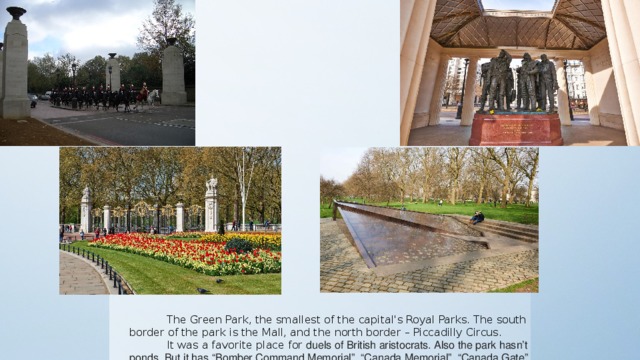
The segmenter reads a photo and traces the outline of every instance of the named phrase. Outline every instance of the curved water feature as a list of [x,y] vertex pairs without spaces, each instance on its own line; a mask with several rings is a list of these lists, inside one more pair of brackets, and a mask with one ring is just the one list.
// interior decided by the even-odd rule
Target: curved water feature
[[365,205],[340,202],[336,204],[343,218],[355,245],[368,267],[402,264],[414,262],[432,258],[447,256],[487,249],[485,244],[461,239],[468,236],[479,237],[482,233],[453,218],[446,216],[391,209]]

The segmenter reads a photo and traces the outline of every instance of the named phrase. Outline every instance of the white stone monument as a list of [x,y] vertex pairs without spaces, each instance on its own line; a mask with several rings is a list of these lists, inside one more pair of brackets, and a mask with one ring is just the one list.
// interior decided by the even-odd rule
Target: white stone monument
[[106,78],[105,83],[105,88],[111,84],[111,92],[116,91],[120,89],[121,83],[120,84],[121,78],[121,74],[120,67],[118,62],[115,58],[116,53],[109,53],[110,58],[108,59],[106,68],[105,69]]
[[176,204],[176,232],[183,232],[184,230],[184,204],[180,202],[180,203]]
[[6,26],[4,36],[4,42],[5,48],[2,54],[3,59],[2,82],[2,94],[0,100],[0,112],[3,119],[18,119],[30,116],[30,109],[29,100],[26,95],[27,94],[28,52],[28,39],[26,26],[19,19],[27,10],[17,7],[10,7],[6,10],[11,14],[13,18]]
[[216,232],[216,225],[218,222],[218,215],[217,192],[217,179],[212,178],[206,182],[207,190],[205,196],[205,232]]
[[103,209],[104,213],[104,228],[107,229],[107,234],[110,230],[111,226],[110,211],[110,207],[109,205],[105,205]]
[[185,104],[187,100],[184,77],[184,66],[183,55],[180,49],[175,46],[176,38],[167,39],[169,45],[164,51],[162,61],[163,84],[163,88],[161,96],[162,105],[178,105]]
[[92,231],[91,222],[91,204],[90,191],[87,186],[83,191],[83,196],[81,202],[81,227],[80,229],[87,233]]

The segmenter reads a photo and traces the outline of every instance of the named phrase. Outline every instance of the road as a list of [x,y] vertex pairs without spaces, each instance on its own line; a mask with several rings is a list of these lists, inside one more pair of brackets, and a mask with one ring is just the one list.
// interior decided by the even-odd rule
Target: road
[[51,107],[46,101],[41,101],[36,108],[31,110],[31,116],[54,126],[64,131],[87,139],[102,145],[163,146],[195,146],[195,106],[158,106],[152,107],[146,106],[138,112],[123,113],[121,106],[120,112],[110,109],[106,111],[93,109],[81,111]]

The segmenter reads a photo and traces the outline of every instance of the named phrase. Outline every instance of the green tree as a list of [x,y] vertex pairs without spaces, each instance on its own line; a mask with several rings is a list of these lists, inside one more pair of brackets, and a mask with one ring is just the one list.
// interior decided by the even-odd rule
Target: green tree
[[107,64],[107,59],[99,55],[88,61],[83,64],[78,68],[77,81],[78,86],[81,87],[85,86],[89,88],[92,86],[98,88],[100,84],[104,84],[105,78],[105,71]]
[[146,52],[137,53],[133,56],[129,70],[130,83],[134,83],[137,87],[141,87],[143,82],[145,82],[152,87],[161,87],[162,83],[162,72],[161,65],[157,58]]
[[133,64],[132,60],[130,57],[123,55],[118,55],[116,58],[119,64],[120,68],[121,80],[120,78],[121,84],[112,84],[113,88],[112,90],[118,90],[122,84],[132,84],[131,73],[131,68]]
[[57,70],[63,75],[64,83],[64,87],[69,87],[73,86],[73,69],[72,65],[75,64],[77,65],[81,62],[75,56],[69,53],[63,55],[59,55],[56,62],[57,66]]
[[79,148],[63,147],[60,150],[59,177],[59,201],[60,223],[78,223],[77,214],[72,213],[72,209],[78,209],[82,193],[81,191],[82,185],[80,180],[82,168],[78,165],[81,161]]
[[58,63],[54,57],[47,53],[41,57],[37,57],[32,60],[29,60],[28,71],[28,89],[32,92],[42,93],[50,90],[57,85],[56,81],[57,79],[56,75],[58,70]]
[[174,0],[154,0],[154,9],[151,16],[144,21],[137,38],[137,46],[146,52],[152,57],[159,61],[162,55],[162,51],[167,47],[167,38],[173,37],[177,38],[176,46],[183,51],[185,70],[185,80],[186,84],[191,85],[195,84],[195,18],[189,13],[183,14],[182,5],[176,4]]
[[329,209],[332,205],[332,200],[344,195],[344,186],[333,179],[327,179],[321,176],[320,181],[320,198],[321,204],[329,204]]
[[36,65],[29,61],[28,64],[28,92],[35,93],[42,93],[47,90],[48,87],[46,83],[46,79],[44,75],[40,73]]
[[[92,206],[99,211],[105,204],[115,208],[127,209],[142,201],[150,205],[157,204],[161,207],[182,202],[188,207],[195,205],[203,206],[205,191],[205,182],[213,176],[218,179],[218,199],[221,219],[239,220],[242,202],[240,187],[241,176],[238,164],[243,152],[242,148],[223,147],[191,148],[99,148],[74,148],[62,149],[60,153],[60,207],[61,219],[70,218],[65,214],[77,212],[83,188],[88,185],[92,192]],[[250,185],[248,179],[249,167],[245,168],[245,206],[247,219],[279,221],[281,216],[281,148],[245,148],[246,163],[253,162],[253,173]]]

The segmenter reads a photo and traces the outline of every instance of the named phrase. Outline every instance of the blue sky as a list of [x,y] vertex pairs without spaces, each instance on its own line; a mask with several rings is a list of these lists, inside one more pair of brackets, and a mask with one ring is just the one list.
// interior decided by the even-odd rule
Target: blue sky
[[551,11],[556,0],[482,0],[483,5],[485,9],[513,10],[530,10]]
[[[40,57],[47,53],[56,56],[70,53],[83,62],[91,59],[97,55],[108,57],[107,53],[114,52],[123,55],[131,56],[135,53],[140,51],[136,46],[136,40],[138,29],[142,27],[142,22],[151,15],[153,8],[153,0],[112,0],[97,2],[83,0],[21,0],[18,6],[25,8],[28,12],[20,18],[27,27],[29,42],[29,58]],[[195,16],[195,0],[175,0],[176,4],[181,4],[183,8],[183,13],[190,13]],[[11,19],[9,14],[5,11],[0,11],[0,24],[6,25]],[[0,26],[3,32],[5,26]]]

